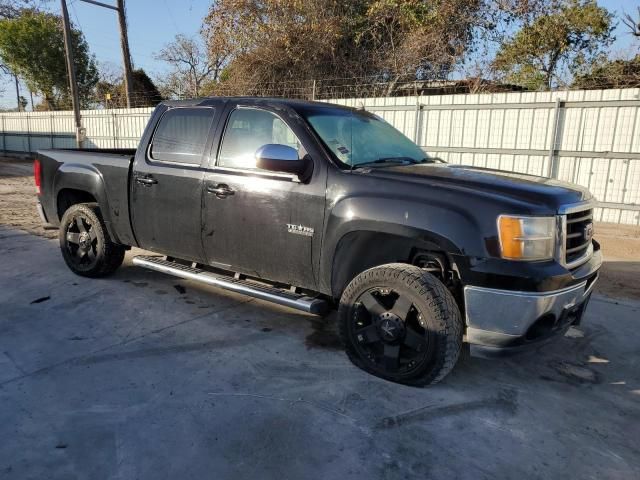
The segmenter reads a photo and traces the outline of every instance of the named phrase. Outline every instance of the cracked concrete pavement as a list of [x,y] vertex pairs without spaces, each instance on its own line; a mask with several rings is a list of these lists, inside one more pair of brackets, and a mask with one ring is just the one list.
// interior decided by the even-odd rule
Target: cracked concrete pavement
[[582,326],[536,351],[504,361],[464,358],[442,384],[422,389],[400,386],[370,376],[352,366],[340,349],[333,324],[295,311],[133,267],[129,255],[123,267],[110,279],[90,280],[74,276],[64,265],[56,242],[5,227],[0,229],[0,479],[28,479],[319,478],[488,478],[590,478],[627,479],[640,477],[640,356],[639,301],[594,297]]

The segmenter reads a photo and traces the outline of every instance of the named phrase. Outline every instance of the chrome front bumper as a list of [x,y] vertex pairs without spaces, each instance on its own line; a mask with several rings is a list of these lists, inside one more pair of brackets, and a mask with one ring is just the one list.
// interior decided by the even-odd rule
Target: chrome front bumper
[[511,291],[471,286],[466,286],[464,290],[467,330],[465,339],[468,343],[496,348],[508,348],[539,341],[549,337],[573,323],[578,323],[597,279],[597,276],[569,288],[548,292],[531,292]]

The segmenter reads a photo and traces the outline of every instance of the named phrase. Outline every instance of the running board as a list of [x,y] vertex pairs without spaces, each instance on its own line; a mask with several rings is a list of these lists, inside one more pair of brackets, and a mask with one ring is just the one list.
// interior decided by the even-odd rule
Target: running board
[[215,273],[184,265],[155,256],[135,256],[132,264],[152,270],[218,287],[224,289],[313,314],[322,315],[328,311],[328,304],[325,300],[291,292],[273,287]]

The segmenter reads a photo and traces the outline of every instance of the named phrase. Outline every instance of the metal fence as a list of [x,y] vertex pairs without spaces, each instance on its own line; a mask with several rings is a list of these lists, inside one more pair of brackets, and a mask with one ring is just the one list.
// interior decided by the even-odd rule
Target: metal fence
[[595,215],[598,221],[640,225],[640,89],[623,89],[549,92],[529,92],[366,99],[333,100],[337,103],[365,108],[380,115],[423,148],[429,155],[457,164],[464,164],[543,176],[571,182],[587,187],[600,203]]
[[[640,88],[628,89],[546,92],[490,93],[483,94],[339,99],[330,102],[365,108],[380,115],[421,146],[428,154],[456,164],[464,164],[538,175],[573,182],[589,188],[600,202],[595,216],[598,221],[640,225]],[[2,133],[2,148],[5,153],[32,152],[42,148],[74,147],[73,117],[71,112],[0,113]],[[152,108],[83,111],[82,116],[87,135],[86,147],[136,147]]]
[[[1,149],[4,154],[29,153],[48,148],[76,148],[74,121],[73,111],[54,111],[52,112],[19,112],[0,113],[0,127],[2,131]],[[133,108],[125,109],[81,110],[82,123],[87,135],[84,144],[85,148],[136,148],[153,108]]]

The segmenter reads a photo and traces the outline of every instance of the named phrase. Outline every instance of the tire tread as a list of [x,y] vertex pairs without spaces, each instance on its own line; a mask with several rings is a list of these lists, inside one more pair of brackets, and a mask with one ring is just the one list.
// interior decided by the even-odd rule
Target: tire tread
[[67,218],[77,212],[81,212],[94,220],[99,228],[97,234],[102,236],[101,249],[95,253],[102,260],[97,263],[95,270],[81,271],[76,270],[67,262],[68,266],[78,275],[94,278],[107,276],[113,273],[123,262],[126,250],[125,246],[115,243],[111,238],[102,217],[98,203],[93,202],[72,205],[65,213],[62,219],[59,237],[62,250],[66,247],[63,244],[65,232],[63,225],[66,225]]
[[361,368],[370,371],[360,359],[357,353],[350,345],[348,334],[348,326],[350,305],[346,304],[342,299],[348,301],[354,299],[362,284],[372,280],[381,281],[395,281],[400,282],[423,298],[430,309],[437,327],[438,339],[444,339],[438,347],[439,351],[432,367],[424,371],[419,372],[415,377],[399,380],[385,376],[384,378],[413,385],[421,385],[434,384],[440,381],[449,374],[456,364],[461,352],[462,344],[463,325],[459,309],[453,295],[438,278],[413,265],[400,263],[391,263],[369,269],[356,276],[349,284],[343,293],[339,309],[339,333],[351,361]]

